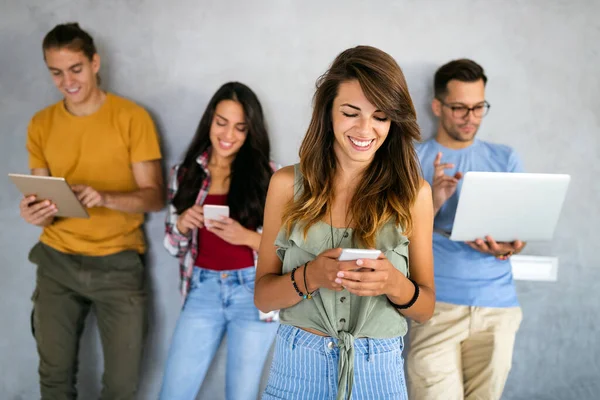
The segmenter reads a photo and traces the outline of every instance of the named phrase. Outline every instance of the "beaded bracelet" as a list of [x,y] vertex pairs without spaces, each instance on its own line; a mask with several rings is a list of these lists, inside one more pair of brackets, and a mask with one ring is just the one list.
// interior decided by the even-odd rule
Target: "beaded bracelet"
[[307,295],[300,291],[295,280],[294,276],[296,271],[299,267],[300,266],[296,267],[291,271],[291,275],[290,275],[293,286],[295,290],[298,294],[299,296],[304,298],[305,300],[307,297]]

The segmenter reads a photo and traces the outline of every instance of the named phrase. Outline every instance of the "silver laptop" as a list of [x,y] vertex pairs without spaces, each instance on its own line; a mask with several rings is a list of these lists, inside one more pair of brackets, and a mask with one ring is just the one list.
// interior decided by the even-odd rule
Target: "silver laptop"
[[450,239],[454,241],[471,241],[477,238],[483,239],[488,235],[497,241],[510,242],[515,240],[530,241],[547,241],[552,239],[562,208],[570,181],[570,175],[562,174],[472,172],[465,173]]

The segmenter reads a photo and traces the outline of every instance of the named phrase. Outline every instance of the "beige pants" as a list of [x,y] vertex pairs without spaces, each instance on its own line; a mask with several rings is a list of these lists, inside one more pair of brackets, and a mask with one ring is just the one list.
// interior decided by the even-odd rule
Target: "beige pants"
[[512,362],[513,347],[516,333],[521,323],[522,313],[520,307],[506,308],[496,308],[463,306],[437,302],[433,318],[422,324],[411,322],[409,334],[409,347],[406,361],[409,399],[414,400],[496,400],[500,399]]

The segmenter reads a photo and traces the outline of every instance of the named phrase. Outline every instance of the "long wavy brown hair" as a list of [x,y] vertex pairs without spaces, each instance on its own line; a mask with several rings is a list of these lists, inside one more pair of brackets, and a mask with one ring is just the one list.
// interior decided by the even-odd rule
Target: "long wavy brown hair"
[[337,163],[333,148],[335,138],[332,123],[332,108],[340,83],[354,80],[358,81],[367,99],[391,120],[391,126],[387,137],[364,172],[349,205],[349,211],[354,223],[354,240],[366,247],[374,247],[377,233],[383,225],[392,221],[408,235],[413,227],[410,210],[417,196],[421,180],[421,172],[413,142],[420,140],[420,132],[417,122],[415,110],[402,69],[390,55],[374,47],[360,46],[346,50],[338,55],[327,72],[318,79],[313,100],[313,112],[311,121],[300,148],[300,168],[303,178],[303,192],[287,205],[283,222],[289,235],[294,223],[303,223],[305,236],[310,227],[322,219],[330,212],[334,196],[334,179]]

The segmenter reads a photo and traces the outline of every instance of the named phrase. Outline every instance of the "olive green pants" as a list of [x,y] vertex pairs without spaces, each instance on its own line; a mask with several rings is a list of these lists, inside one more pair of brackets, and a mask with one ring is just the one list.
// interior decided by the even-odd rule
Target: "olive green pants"
[[110,255],[97,257],[62,253],[42,243],[37,243],[30,252],[28,260],[37,265],[37,277],[36,288],[32,298],[34,306],[32,320],[39,358],[40,391],[42,400],[73,400],[77,398],[76,387],[79,344],[85,320],[90,308],[94,308],[103,349],[104,362],[103,387],[101,396],[102,400],[133,400],[136,394],[144,339],[147,325],[147,296],[144,265],[141,255],[134,251],[125,251]]

